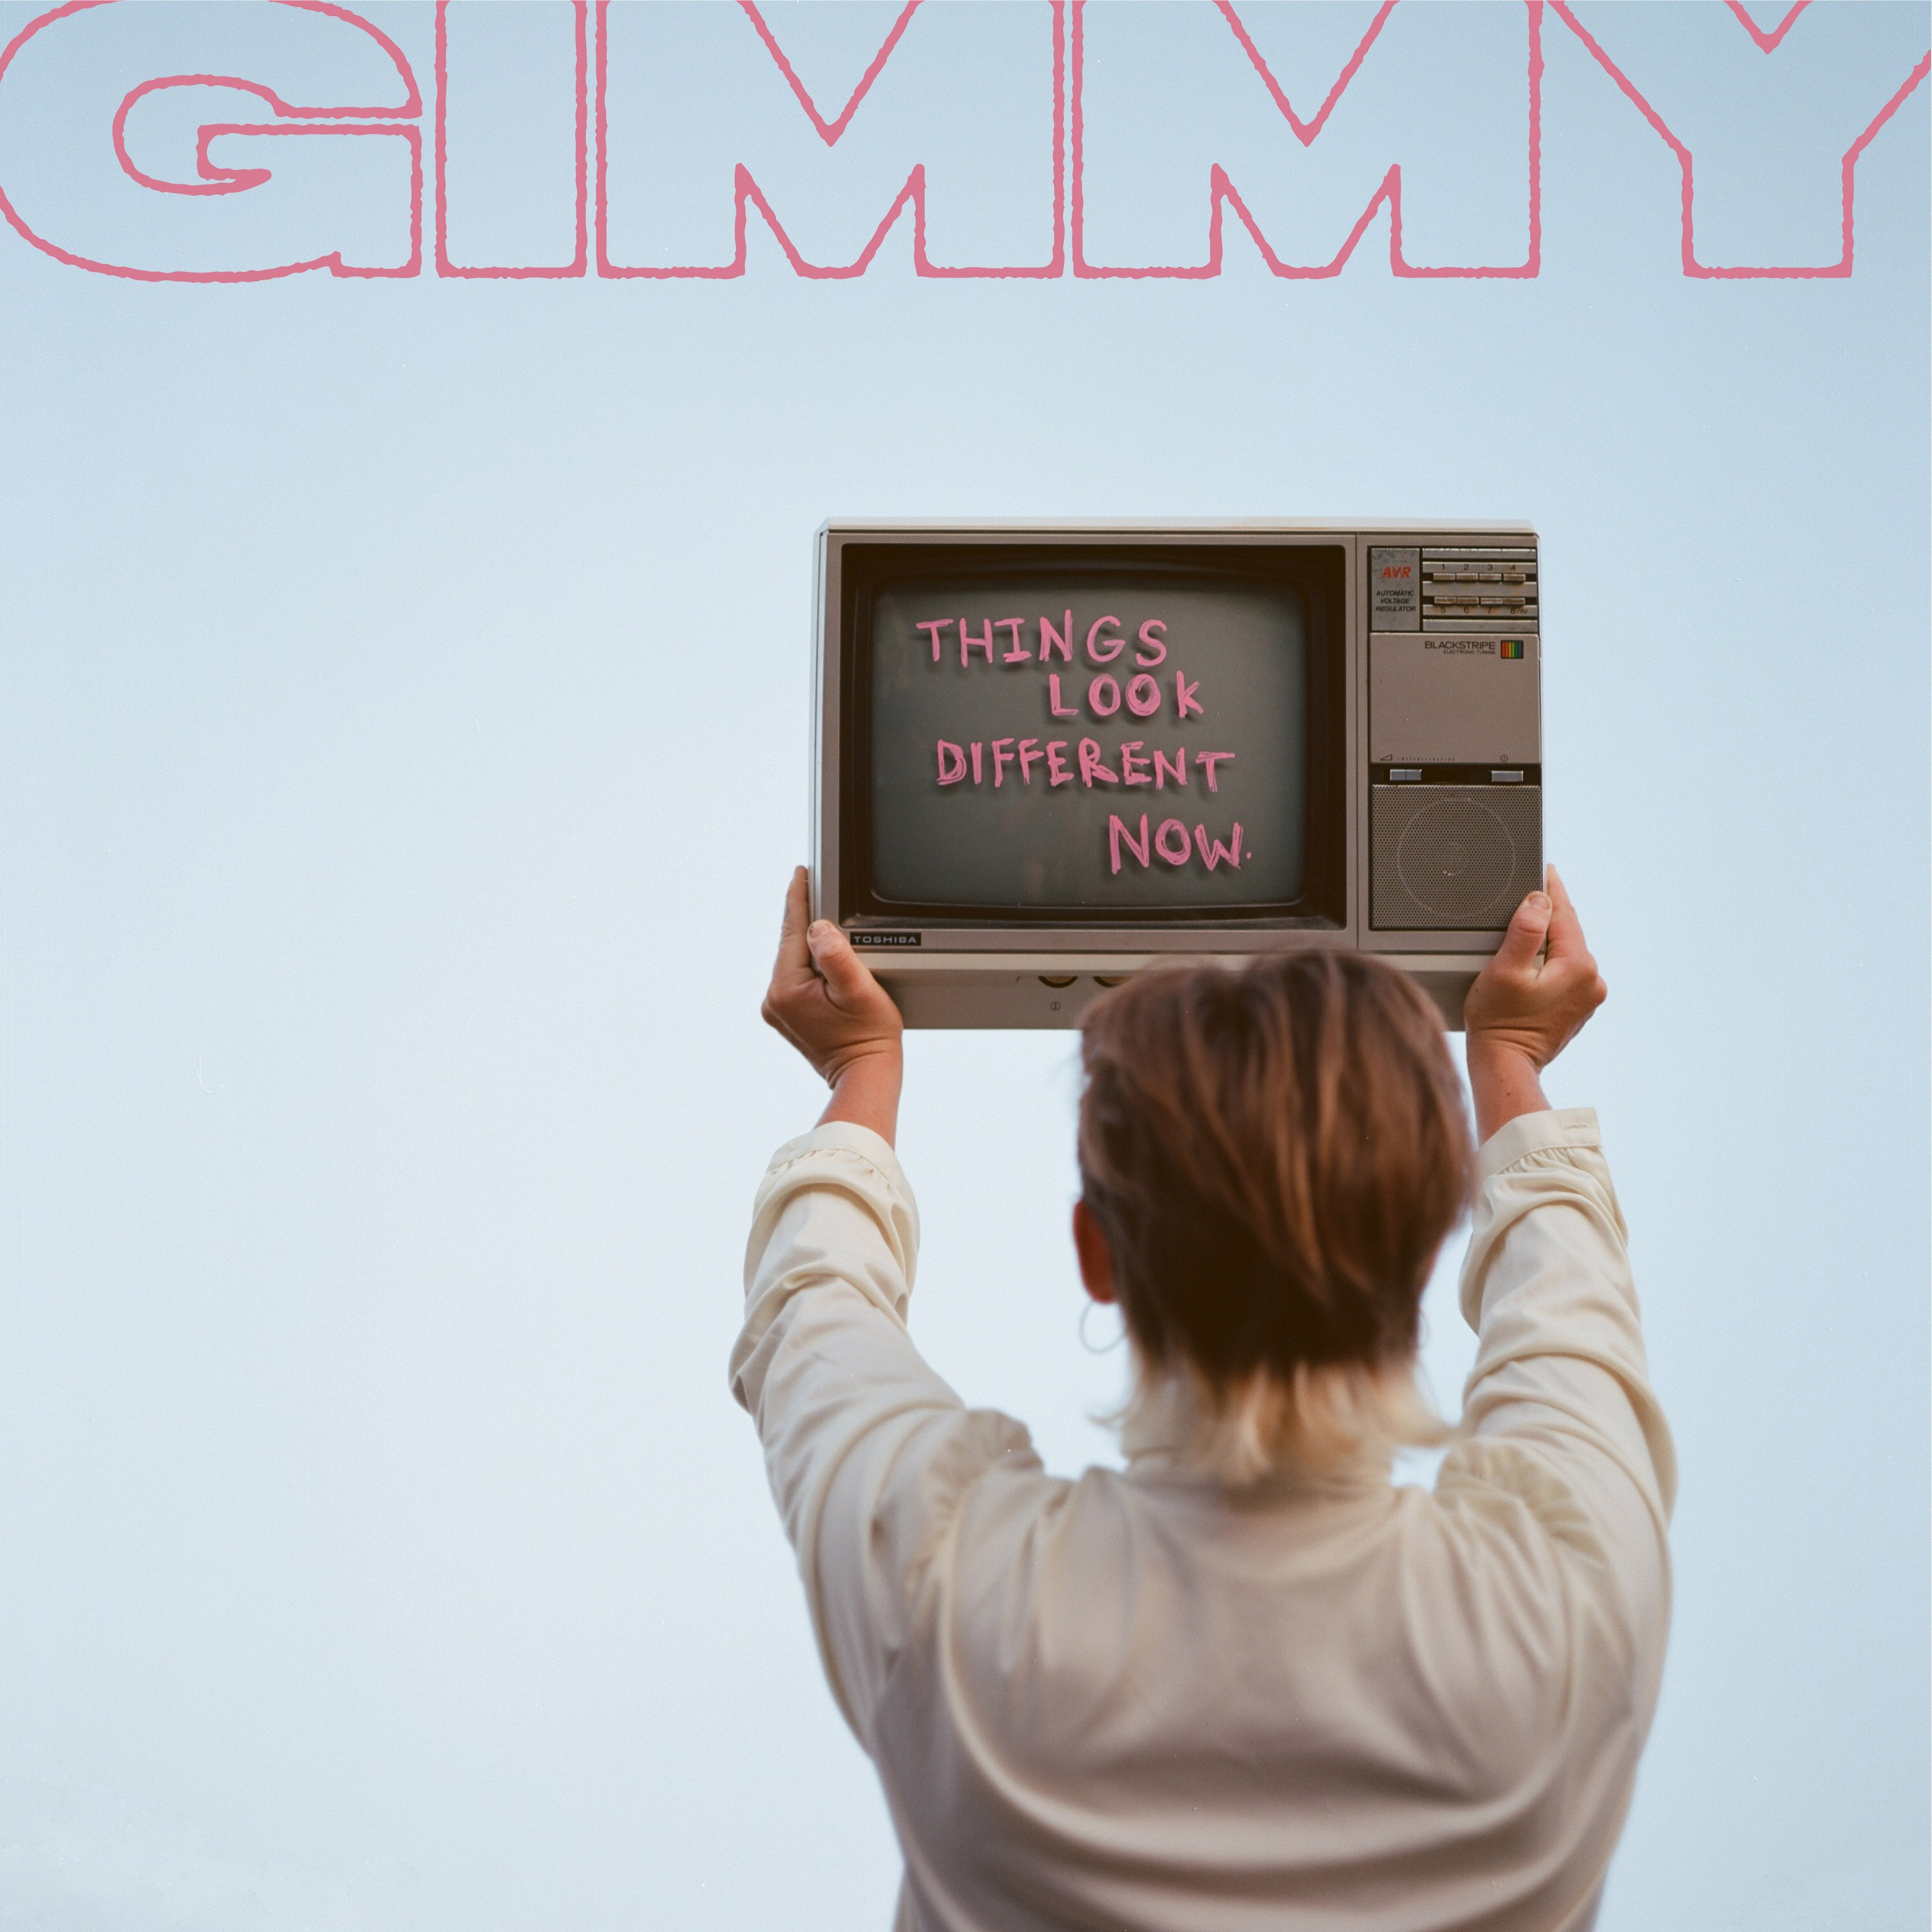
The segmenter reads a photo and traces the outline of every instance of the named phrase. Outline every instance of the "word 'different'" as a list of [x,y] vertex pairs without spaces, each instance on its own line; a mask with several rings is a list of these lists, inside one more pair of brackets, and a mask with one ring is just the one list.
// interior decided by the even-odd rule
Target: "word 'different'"
[[1115,766],[1106,763],[1108,753],[1096,739],[1080,738],[1074,751],[1078,767],[1069,765],[1066,754],[1076,740],[1003,736],[962,744],[940,738],[936,743],[938,782],[942,788],[966,782],[998,788],[1009,782],[1008,770],[1016,767],[1020,782],[1030,786],[1040,766],[1040,782],[1049,789],[1078,782],[1090,790],[1096,784],[1152,786],[1157,790],[1188,784],[1190,755],[1210,793],[1218,790],[1217,767],[1235,758],[1232,752],[1147,751],[1143,740],[1124,740],[1114,754]]
[[1145,869],[1156,857],[1177,869],[1187,866],[1196,852],[1208,871],[1214,872],[1224,862],[1237,871],[1241,865],[1243,828],[1238,820],[1233,825],[1231,839],[1226,844],[1210,837],[1204,824],[1195,824],[1191,838],[1188,826],[1179,818],[1166,818],[1150,833],[1150,814],[1140,816],[1138,835],[1117,814],[1109,814],[1108,830],[1111,872],[1116,875],[1123,869],[1123,850]]

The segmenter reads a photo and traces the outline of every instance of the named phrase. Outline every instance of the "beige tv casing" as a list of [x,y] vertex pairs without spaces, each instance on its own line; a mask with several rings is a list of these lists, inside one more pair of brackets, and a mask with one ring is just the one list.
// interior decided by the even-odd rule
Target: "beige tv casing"
[[[1517,894],[1541,880],[1540,608],[1537,535],[1527,523],[1257,520],[1235,522],[968,523],[828,521],[818,532],[811,769],[812,914],[838,921],[914,1028],[1046,1028],[1072,1027],[1103,990],[1149,967],[1188,960],[1238,967],[1266,953],[1318,946],[1354,948],[1381,956],[1412,974],[1456,1030],[1469,984],[1500,941]],[[854,916],[842,885],[843,560],[849,547],[897,544],[1136,550],[1207,546],[1340,546],[1345,564],[1346,917],[1322,926],[1050,926]],[[1480,836],[1460,841],[1486,884],[1507,861],[1511,892],[1467,927],[1390,923],[1389,898],[1410,904],[1411,847],[1431,853],[1420,890],[1454,896],[1458,841],[1404,839],[1421,801],[1448,799]],[[1444,770],[1460,775],[1446,788],[1430,782]]]

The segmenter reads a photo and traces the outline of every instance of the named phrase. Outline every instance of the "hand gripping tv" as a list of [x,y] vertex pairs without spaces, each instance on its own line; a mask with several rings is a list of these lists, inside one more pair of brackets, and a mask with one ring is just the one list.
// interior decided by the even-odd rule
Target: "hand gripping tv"
[[1466,988],[1542,869],[1538,555],[1534,532],[1517,524],[937,525],[829,523],[818,533],[812,759],[813,913],[844,926],[914,1027],[1070,1027],[1100,990],[1149,966],[1186,958],[1238,964],[1267,951],[1343,945],[1382,955],[1413,974],[1457,1028]]

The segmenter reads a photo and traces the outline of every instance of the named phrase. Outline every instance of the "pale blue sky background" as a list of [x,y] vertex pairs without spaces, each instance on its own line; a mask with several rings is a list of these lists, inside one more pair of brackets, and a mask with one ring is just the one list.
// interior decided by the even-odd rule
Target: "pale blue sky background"
[[[1548,839],[1582,906],[1613,998],[1558,1069],[1558,1103],[1600,1109],[1631,1228],[1658,1384],[1678,1436],[1676,1628],[1654,1736],[1603,1923],[1611,1932],[1884,1932],[1923,1927],[1927,1910],[1927,89],[1873,146],[1858,170],[1857,272],[1848,281],[1710,284],[1678,270],[1677,172],[1667,151],[1552,16],[1545,99],[1544,272],[1517,284],[1394,282],[1382,218],[1330,282],[1278,284],[1232,230],[1226,274],[1202,284],[944,283],[915,279],[902,230],[864,280],[808,285],[756,225],[742,281],[146,285],[90,275],[0,232],[0,1924],[39,1932],[884,1926],[897,1858],[868,1770],[824,1690],[750,1427],[724,1389],[749,1193],[772,1145],[808,1122],[814,1086],[755,1017],[786,868],[803,854],[812,532],[826,514],[1529,516],[1544,532]],[[1415,261],[1508,259],[1522,248],[1520,9],[1398,10],[1385,86],[1306,157],[1196,10],[1095,9],[1094,248],[1120,260],[1203,248],[1208,161],[1221,158],[1280,244],[1322,251],[1402,159]],[[734,9],[695,23],[639,8],[619,85],[688,114],[682,148],[613,136],[614,247],[728,256],[730,160],[749,159],[802,246],[850,255],[924,158],[934,260],[1045,260],[1044,10],[998,10],[980,45],[956,9],[854,122],[850,164],[824,159]],[[1118,1375],[1076,1340],[1069,1039],[919,1036],[903,1152],[926,1220],[914,1331],[972,1400],[1006,1407],[1055,1466],[1108,1453],[1087,1418]],[[391,141],[274,143],[278,179],[228,208],[169,200],[101,169],[116,74],[213,58],[209,36],[260,37],[246,58],[350,86],[255,8],[110,10],[32,81],[0,83],[0,183],[72,245],[218,255],[398,244]],[[1768,58],[1717,6],[1584,10],[1700,154],[1713,260],[1829,259],[1838,157],[1928,40],[1920,5],[1814,8]],[[462,248],[567,255],[554,190],[566,152],[516,79],[566,74],[539,23],[466,45],[478,91],[452,114],[459,143],[496,115],[530,116],[522,177],[478,166]],[[841,104],[892,12],[774,5],[773,23],[828,110]],[[1323,93],[1369,10],[1244,9],[1300,110]],[[234,117],[236,96],[154,102],[133,145],[157,172],[182,172],[197,120]],[[1452,1407],[1469,1352],[1444,1275],[1430,1292],[1431,1373]],[[426,8],[373,10],[430,84]],[[1174,102],[1172,133],[1136,103],[1151,48]]]

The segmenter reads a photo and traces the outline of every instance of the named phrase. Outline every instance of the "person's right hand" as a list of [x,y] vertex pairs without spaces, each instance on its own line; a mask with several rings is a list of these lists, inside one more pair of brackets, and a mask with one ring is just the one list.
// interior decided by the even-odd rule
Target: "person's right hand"
[[764,1019],[790,1041],[834,1090],[822,1121],[852,1120],[872,1128],[890,1142],[894,1138],[902,1069],[902,1018],[896,1006],[836,924],[825,920],[808,922],[808,874],[800,866],[790,880],[776,961],[761,1012]]
[[1484,1139],[1517,1114],[1546,1108],[1537,1076],[1577,1034],[1606,997],[1608,992],[1560,877],[1553,866],[1546,868],[1547,892],[1529,893],[1516,910],[1502,944],[1473,984],[1465,1004],[1466,1048],[1480,1132]]

